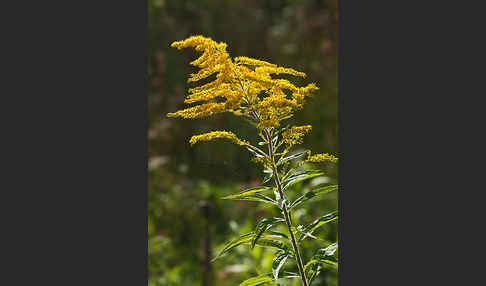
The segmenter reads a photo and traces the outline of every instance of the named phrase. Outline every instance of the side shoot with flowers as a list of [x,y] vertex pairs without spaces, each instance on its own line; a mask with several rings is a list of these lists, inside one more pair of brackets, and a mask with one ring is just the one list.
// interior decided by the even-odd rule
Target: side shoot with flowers
[[[338,159],[330,154],[313,154],[309,151],[291,153],[293,147],[302,143],[303,137],[313,129],[310,125],[298,126],[284,126],[283,121],[292,117],[295,111],[301,109],[306,101],[318,88],[313,82],[304,87],[297,87],[288,80],[273,78],[272,75],[284,74],[299,77],[306,77],[304,73],[288,68],[280,67],[265,61],[244,57],[231,58],[226,50],[227,45],[202,36],[193,36],[181,41],[174,42],[171,46],[179,49],[191,47],[203,54],[190,64],[201,69],[196,73],[190,75],[188,82],[195,82],[216,74],[215,80],[190,89],[185,104],[197,103],[197,105],[173,113],[169,113],[167,117],[179,117],[187,119],[203,118],[226,112],[245,118],[251,122],[261,140],[257,144],[241,139],[234,133],[227,131],[215,131],[193,136],[190,140],[191,146],[201,141],[209,141],[215,139],[225,139],[244,147],[253,155],[252,160],[263,166],[264,178],[261,186],[245,190],[239,193],[225,197],[232,200],[249,200],[274,205],[281,211],[281,217],[262,218],[257,224],[254,231],[240,236],[227,244],[215,259],[220,257],[238,245],[249,244],[252,249],[256,246],[277,249],[272,266],[272,273],[265,274],[245,280],[240,286],[259,285],[265,283],[275,285],[284,279],[299,278],[304,286],[309,286],[324,266],[338,268],[337,255],[338,242],[324,246],[316,251],[314,256],[305,260],[298,248],[306,238],[317,239],[312,233],[320,227],[339,218],[336,210],[311,221],[307,226],[294,225],[292,221],[292,211],[310,199],[337,190],[337,184],[317,188],[301,195],[291,202],[285,194],[298,182],[323,175],[321,171],[304,168],[303,162],[319,163],[324,162],[336,163]],[[298,272],[280,271],[288,259],[295,259]],[[286,224],[287,233],[282,233],[271,229],[278,224]]]

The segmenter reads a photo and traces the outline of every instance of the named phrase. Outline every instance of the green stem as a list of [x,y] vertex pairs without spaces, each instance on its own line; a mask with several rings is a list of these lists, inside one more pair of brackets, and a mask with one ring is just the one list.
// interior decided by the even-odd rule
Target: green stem
[[[291,239],[292,244],[293,248],[296,258],[298,267],[302,281],[302,286],[308,286],[308,283],[305,274],[301,256],[297,245],[295,237],[292,231],[292,225],[289,212],[285,203],[282,206],[282,210]],[[274,156],[274,152],[272,144],[271,136],[267,129],[265,129],[265,134],[267,138],[270,161],[272,165],[273,174],[276,185],[281,198],[285,197],[282,189],[277,167],[275,163]]]

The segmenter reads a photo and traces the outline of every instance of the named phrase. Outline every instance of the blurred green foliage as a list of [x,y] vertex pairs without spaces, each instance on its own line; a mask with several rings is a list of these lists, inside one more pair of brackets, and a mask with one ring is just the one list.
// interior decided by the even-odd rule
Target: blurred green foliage
[[[210,240],[210,255],[214,256],[224,243],[241,234],[252,231],[260,217],[278,214],[277,210],[262,204],[220,200],[224,196],[237,192],[243,188],[257,186],[261,181],[261,173],[258,166],[251,162],[249,152],[233,144],[216,141],[209,144],[200,143],[191,148],[188,142],[191,135],[212,130],[229,130],[254,142],[257,137],[246,123],[231,115],[218,115],[206,120],[166,119],[165,114],[182,108],[185,94],[190,85],[186,82],[188,75],[196,70],[188,64],[197,56],[191,49],[179,51],[168,46],[174,41],[184,39],[191,35],[201,34],[228,43],[230,56],[248,56],[265,60],[305,72],[309,75],[302,83],[316,82],[321,89],[289,123],[313,125],[313,129],[302,145],[316,153],[327,152],[338,155],[337,126],[337,0],[213,0],[187,1],[179,0],[149,0],[148,22],[149,32],[149,179],[148,202],[149,286],[188,285],[236,285],[250,276],[270,271],[273,255],[270,250],[257,247],[251,252],[243,246],[237,247],[232,254],[214,262],[207,268],[208,254],[205,250],[205,241]],[[337,193],[332,193],[320,200],[311,201],[295,211],[293,217],[297,224],[307,224],[315,218],[337,208]],[[316,235],[330,243],[337,240],[337,224],[333,223],[319,230]],[[312,285],[337,285],[337,274],[334,269],[321,274]],[[319,245],[309,240],[303,244],[305,261],[310,258]],[[329,183],[337,183],[337,167],[325,166]],[[295,187],[288,195],[293,196],[304,191],[318,181],[311,181]],[[209,215],[205,215],[203,204],[210,205]],[[283,269],[293,270],[293,264],[288,262]]]

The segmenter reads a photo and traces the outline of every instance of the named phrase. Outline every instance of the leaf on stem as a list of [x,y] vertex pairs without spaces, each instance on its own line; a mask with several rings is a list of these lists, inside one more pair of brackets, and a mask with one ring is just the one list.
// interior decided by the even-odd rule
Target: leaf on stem
[[265,169],[262,171],[266,174],[263,180],[262,184],[264,184],[270,181],[273,177],[273,170],[269,169]]
[[292,209],[292,208],[297,206],[304,202],[313,198],[320,195],[323,195],[338,189],[338,185],[331,185],[329,186],[321,187],[314,190],[310,191],[298,198],[293,202],[291,203],[289,208]]
[[275,248],[293,253],[292,248],[290,245],[279,240],[271,239],[270,239],[265,236],[261,238],[260,238],[256,244],[259,246]]
[[[293,255],[292,247],[288,244],[280,240],[285,237],[277,232],[271,232],[267,235],[263,234],[256,243],[257,246],[275,248],[289,252]],[[251,243],[255,236],[255,232],[250,232],[239,237],[233,240],[226,244],[220,252],[212,261],[214,261],[237,246],[244,244],[248,244]]]
[[293,185],[299,182],[312,178],[323,175],[324,173],[314,170],[308,170],[310,171],[305,171],[297,174],[293,174],[289,176],[283,180],[284,187],[281,189],[285,190],[292,185]]
[[275,218],[265,218],[259,221],[256,227],[254,232],[255,234],[251,243],[251,249],[253,249],[256,243],[263,233],[270,229],[272,227],[276,224],[280,222],[286,221],[282,218],[278,218],[274,217]]
[[325,258],[333,256],[338,246],[338,243],[334,243],[323,249],[319,249],[312,259],[305,265],[304,270],[309,280],[309,283],[318,275],[322,266],[330,266],[335,269],[339,268],[338,267],[338,263],[334,261]]
[[[239,284],[239,286],[253,286],[258,285],[269,282],[273,282],[273,278],[269,275],[261,275],[259,276],[253,277],[246,280]],[[276,285],[274,282],[273,285]]]
[[267,196],[261,193],[273,189],[270,187],[260,186],[254,188],[248,189],[240,193],[223,197],[222,199],[237,200],[241,200],[258,201],[272,204],[276,205],[278,203],[274,201],[274,200]]
[[301,152],[285,157],[280,158],[279,161],[275,164],[278,166],[282,164],[287,161],[291,160],[296,159],[298,158],[306,155],[308,151],[307,150],[302,152]]
[[314,259],[313,259],[307,263],[304,267],[304,272],[309,284],[310,285],[314,279],[314,278],[318,276],[320,272],[320,268],[321,268],[318,260]]
[[[257,157],[257,158],[261,158],[265,156],[261,154],[264,152],[260,153],[251,148],[247,146],[245,146],[247,150]],[[257,147],[252,146],[255,148]]]
[[282,267],[285,263],[285,262],[290,255],[291,254],[285,251],[280,251],[276,256],[273,261],[272,264],[272,270],[274,279],[277,280],[279,275],[279,272]]
[[335,211],[334,212],[324,215],[317,219],[301,230],[305,234],[301,234],[298,240],[300,244],[305,238],[311,234],[318,228],[321,226],[330,222],[338,219],[338,213],[339,212]]
[[226,244],[221,251],[212,261],[214,261],[219,258],[224,254],[226,253],[235,247],[242,244],[250,242],[253,238],[254,237],[254,233],[252,232],[250,233],[249,233],[242,235],[236,239],[233,240]]
[[325,248],[320,249],[316,252],[315,257],[322,260],[327,257],[329,256],[333,256],[338,248],[338,243],[336,242],[332,244]]

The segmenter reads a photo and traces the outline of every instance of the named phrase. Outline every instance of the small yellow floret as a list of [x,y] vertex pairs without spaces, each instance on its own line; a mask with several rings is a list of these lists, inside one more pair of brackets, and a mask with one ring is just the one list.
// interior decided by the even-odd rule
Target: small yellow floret
[[[226,112],[230,112],[238,116],[249,117],[256,122],[259,129],[266,128],[278,128],[282,120],[288,119],[304,105],[305,99],[318,89],[316,85],[312,83],[304,87],[297,87],[290,80],[279,78],[272,78],[272,75],[286,74],[305,78],[305,73],[289,68],[280,67],[268,62],[248,57],[237,57],[232,59],[227,51],[227,45],[221,42],[219,43],[209,38],[197,34],[182,41],[176,41],[170,45],[178,49],[192,47],[197,51],[203,53],[190,64],[199,68],[198,72],[190,75],[188,82],[198,82],[215,74],[215,79],[209,82],[189,89],[189,93],[184,102],[189,104],[197,103],[198,105],[168,114],[169,117],[196,118],[202,118]],[[303,135],[296,133],[293,139],[287,138],[296,145]]]
[[338,158],[334,156],[327,153],[321,154],[316,154],[311,156],[310,152],[307,154],[309,154],[308,159],[305,161],[317,163],[318,162],[329,162],[336,163],[338,160]]
[[181,117],[187,119],[191,119],[207,117],[216,114],[221,113],[226,111],[226,103],[224,102],[222,103],[208,103],[199,105],[189,108],[178,111],[174,113],[168,113],[167,116],[170,117]]
[[283,140],[286,144],[291,145],[301,144],[302,143],[302,139],[305,135],[311,131],[312,127],[311,125],[308,125],[304,126],[294,126],[287,130],[282,133]]
[[261,66],[274,67],[278,67],[274,64],[272,64],[268,62],[252,58],[246,57],[236,57],[235,60],[236,63],[239,63],[251,66]]

